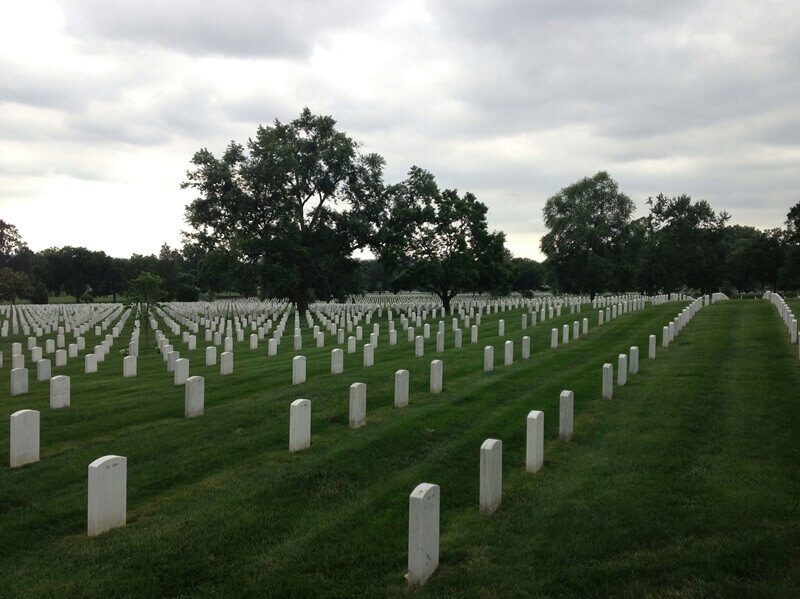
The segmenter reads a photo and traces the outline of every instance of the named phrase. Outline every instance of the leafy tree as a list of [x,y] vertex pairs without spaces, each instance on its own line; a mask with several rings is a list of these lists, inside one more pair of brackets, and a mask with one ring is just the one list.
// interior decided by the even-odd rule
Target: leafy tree
[[11,267],[15,257],[28,248],[22,239],[20,234],[16,226],[1,219],[0,220],[0,267]]
[[32,288],[30,279],[26,274],[15,271],[7,267],[0,268],[0,300],[5,301],[10,301],[13,305],[17,298],[24,298],[29,296]]
[[527,297],[529,297],[537,290],[542,288],[544,282],[542,265],[538,262],[531,259],[518,257],[511,259],[511,265],[513,269],[511,287],[514,291],[518,292]]
[[333,117],[313,115],[307,108],[292,122],[257,127],[256,136],[243,145],[232,141],[219,159],[206,149],[196,152],[183,187],[196,190],[199,195],[187,208],[187,220],[193,229],[191,239],[207,248],[223,248],[241,256],[256,271],[263,295],[290,298],[303,312],[314,298],[342,297],[355,269],[352,252],[371,243],[376,233],[376,223],[383,206],[383,159],[375,154],[361,154],[355,141],[336,128]]
[[551,273],[561,292],[589,292],[593,298],[597,292],[608,289],[620,289],[623,277],[622,269],[625,244],[634,204],[629,197],[619,191],[618,184],[605,172],[600,172],[590,178],[585,178],[565,188],[547,200],[543,212],[545,225],[550,230],[541,240],[541,249],[547,256]]
[[647,202],[650,208],[648,219],[648,249],[655,272],[648,273],[651,278],[661,282],[662,290],[677,289],[686,286],[706,292],[717,291],[723,280],[725,252],[724,235],[725,223],[731,218],[724,211],[718,215],[705,200],[694,201],[687,195],[670,197],[660,194],[655,198],[649,198]]
[[142,272],[137,278],[131,281],[128,295],[136,301],[147,304],[159,300],[165,293],[163,277],[150,272]]
[[490,290],[504,282],[507,271],[503,233],[489,232],[486,219],[487,207],[470,192],[460,195],[453,189],[440,190],[432,174],[418,167],[412,167],[406,180],[387,189],[388,210],[378,242],[373,249],[398,287],[427,290],[437,295],[447,311],[454,296],[460,292],[475,290],[480,287]]
[[49,301],[49,296],[47,288],[44,283],[40,281],[33,285],[31,290],[30,299],[32,304],[47,304]]

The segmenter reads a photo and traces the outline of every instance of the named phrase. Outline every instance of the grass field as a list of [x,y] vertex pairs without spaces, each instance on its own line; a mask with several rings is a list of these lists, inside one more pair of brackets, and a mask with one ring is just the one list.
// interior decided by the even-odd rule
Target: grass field
[[[685,304],[671,303],[628,314],[597,328],[595,313],[583,307],[591,323],[588,337],[550,351],[550,328],[575,319],[567,316],[532,327],[532,359],[519,361],[519,312],[505,313],[507,336],[515,341],[516,363],[504,368],[496,314],[484,319],[479,343],[454,350],[448,322],[447,351],[435,355],[428,340],[425,358],[417,358],[401,333],[397,347],[389,349],[385,323],[373,368],[361,367],[361,351],[345,357],[345,374],[329,375],[330,346],[317,350],[304,328],[309,381],[292,387],[290,339],[284,340],[278,356],[266,357],[266,340],[257,352],[237,343],[234,375],[220,378],[217,367],[203,367],[203,342],[195,353],[176,342],[182,356],[191,358],[191,373],[206,376],[206,414],[199,418],[183,419],[183,389],[174,387],[159,355],[142,340],[138,378],[123,380],[120,350],[128,342],[131,321],[96,375],[84,375],[82,358],[52,372],[72,375],[72,408],[49,410],[47,382],[37,383],[31,364],[31,394],[9,399],[8,362],[12,338],[2,340],[6,361],[0,379],[2,418],[23,407],[41,410],[41,461],[18,469],[8,469],[8,426],[0,434],[0,594],[6,596],[406,596],[408,493],[421,481],[441,486],[441,564],[424,588],[410,595],[458,597],[800,595],[800,362],[774,307],[762,299],[726,302],[703,308],[666,351],[660,347],[661,329]],[[128,457],[128,525],[93,539],[86,536],[86,469],[89,462],[109,453]],[[504,448],[504,502],[492,517],[478,513],[479,444],[488,437],[501,438]],[[641,347],[640,372],[608,402],[600,399],[600,367],[633,345]],[[287,452],[289,403],[299,397],[312,399],[312,448],[294,455]],[[545,466],[538,474],[524,472],[525,416],[531,408],[545,411]],[[348,386],[357,380],[368,383],[367,426],[347,429]],[[575,437],[567,444],[557,441],[558,397],[562,388],[575,391]],[[411,405],[399,410],[392,406],[393,372],[401,367],[411,371]],[[445,361],[444,392],[434,397],[427,392],[429,363],[435,356]],[[495,345],[496,371],[483,373],[483,345]],[[658,334],[658,359],[647,360],[647,336]]]

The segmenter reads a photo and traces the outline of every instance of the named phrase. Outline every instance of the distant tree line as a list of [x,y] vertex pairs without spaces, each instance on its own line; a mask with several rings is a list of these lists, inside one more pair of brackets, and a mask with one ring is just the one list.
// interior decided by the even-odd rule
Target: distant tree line
[[729,293],[767,289],[796,290],[800,287],[800,202],[789,210],[784,228],[761,230],[751,227],[728,224],[730,217],[726,212],[717,212],[704,200],[694,200],[686,195],[671,197],[661,194],[647,200],[649,214],[633,219],[634,205],[607,173],[601,172],[565,188],[547,200],[543,213],[548,232],[541,241],[541,249],[548,259],[543,263],[545,279],[551,288],[561,291],[593,294],[606,291],[638,290],[648,293],[684,289],[707,293],[721,290]]
[[[333,117],[314,115],[306,108],[292,122],[260,126],[245,144],[232,141],[219,157],[203,147],[193,155],[183,186],[197,193],[185,210],[189,227],[180,250],[163,245],[159,254],[117,258],[81,247],[64,247],[31,252],[13,225],[0,220],[0,301],[22,298],[45,303],[51,294],[68,294],[83,302],[101,296],[193,301],[226,291],[248,296],[289,298],[303,311],[314,301],[345,298],[358,293],[422,290],[438,295],[446,308],[458,293],[530,294],[539,289],[592,295],[608,291],[722,291],[800,288],[800,202],[790,210],[784,228],[763,231],[750,227],[728,226],[729,214],[715,212],[707,202],[686,196],[649,198],[647,215],[634,219],[634,203],[605,171],[570,185],[548,199],[543,211],[547,232],[541,240],[544,263],[512,256],[505,246],[505,233],[488,229],[487,208],[473,193],[441,188],[432,173],[413,165],[404,180],[392,184],[384,182],[384,158],[374,153],[362,153],[360,144],[338,129]],[[375,259],[357,261],[353,254],[366,250]]]

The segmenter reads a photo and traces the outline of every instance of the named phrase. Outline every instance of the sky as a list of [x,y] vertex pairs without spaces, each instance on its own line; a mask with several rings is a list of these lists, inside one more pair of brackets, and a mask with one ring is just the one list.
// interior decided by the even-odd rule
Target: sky
[[503,231],[514,255],[541,259],[542,211],[546,199],[577,180],[605,169],[637,204],[641,216],[648,196],[688,194],[732,215],[732,223],[768,228],[781,226],[789,208],[800,200],[800,1],[712,2],[617,0],[560,2],[447,0],[360,1],[182,0],[0,0],[0,218],[17,225],[31,249],[78,244],[116,256],[157,252],[162,243],[179,246],[192,191],[179,189],[194,152],[203,147],[219,154],[230,140],[246,141],[260,124],[292,120],[305,105],[315,113],[333,115],[341,129],[386,159],[386,182],[400,181],[413,164],[434,172],[441,186],[475,193],[489,208],[489,227]]

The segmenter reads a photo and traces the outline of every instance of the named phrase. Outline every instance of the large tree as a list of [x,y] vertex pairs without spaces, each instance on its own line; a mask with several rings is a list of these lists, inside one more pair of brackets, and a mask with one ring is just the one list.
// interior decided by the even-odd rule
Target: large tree
[[448,310],[451,301],[459,292],[480,290],[490,291],[506,285],[508,270],[503,233],[489,231],[486,219],[487,207],[470,192],[461,195],[454,189],[440,190],[432,173],[413,166],[406,180],[387,189],[387,211],[377,245],[372,249],[380,258],[385,269],[394,279],[394,286],[409,289],[424,289],[437,295]]
[[26,274],[15,271],[7,267],[0,268],[0,300],[15,303],[16,299],[28,297],[33,289],[30,279]]
[[650,273],[651,278],[660,281],[662,290],[672,290],[686,286],[706,293],[716,291],[723,282],[725,258],[724,228],[729,216],[726,212],[716,213],[705,200],[694,201],[687,195],[671,197],[660,194],[654,198],[649,198],[650,213],[648,217],[648,251],[651,257],[650,264],[655,270]]
[[187,220],[193,229],[191,237],[206,248],[220,247],[233,251],[257,268],[262,295],[290,298],[302,312],[316,298],[342,297],[347,291],[356,266],[351,253],[373,242],[383,201],[383,160],[378,154],[360,154],[356,141],[337,129],[333,117],[313,115],[306,107],[298,118],[288,123],[276,121],[271,126],[259,126],[254,137],[244,145],[232,141],[220,158],[204,148],[192,158],[193,170],[188,171],[183,187],[194,189],[199,195],[187,208]]
[[623,283],[625,248],[631,216],[634,210],[634,205],[630,198],[619,191],[618,184],[605,172],[600,172],[590,178],[585,178],[565,188],[547,200],[543,212],[545,225],[550,231],[542,238],[541,248],[548,258],[548,268],[561,292],[588,293],[593,297],[597,292],[609,289],[620,289]]
[[16,226],[1,219],[0,220],[0,267],[11,267],[14,257],[27,248]]

